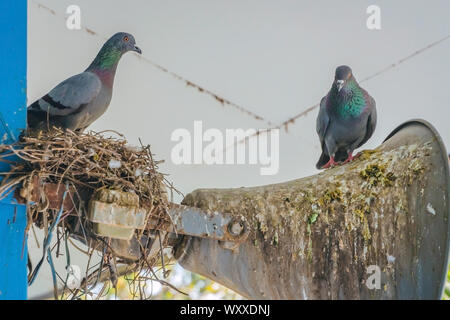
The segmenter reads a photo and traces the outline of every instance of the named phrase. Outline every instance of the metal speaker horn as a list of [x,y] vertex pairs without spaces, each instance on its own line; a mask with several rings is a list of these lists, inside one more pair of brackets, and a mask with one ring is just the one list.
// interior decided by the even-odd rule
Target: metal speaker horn
[[442,297],[448,265],[450,224],[449,217],[449,171],[447,153],[439,135],[429,123],[421,120],[412,120],[401,125],[375,150],[363,151],[359,158],[351,163],[330,169],[309,177],[278,184],[249,188],[227,189],[199,189],[186,196],[182,204],[192,207],[197,207],[206,212],[223,212],[245,222],[250,234],[240,246],[230,248],[222,240],[185,236],[184,243],[177,248],[176,258],[187,269],[212,279],[234,290],[247,298],[258,299],[438,299]]

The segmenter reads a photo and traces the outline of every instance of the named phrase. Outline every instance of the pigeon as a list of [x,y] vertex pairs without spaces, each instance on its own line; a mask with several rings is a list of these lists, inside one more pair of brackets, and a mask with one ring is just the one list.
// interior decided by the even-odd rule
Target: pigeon
[[350,67],[343,65],[336,68],[334,81],[330,90],[326,96],[322,98],[316,124],[316,128],[320,141],[322,149],[322,153],[319,160],[316,165],[316,169],[327,168],[337,165],[337,161],[346,163],[354,160],[353,151],[368,141],[372,135],[375,129],[377,120],[376,105],[375,101],[357,82]]
[[47,94],[29,106],[27,110],[27,119],[28,129],[32,131],[46,131],[56,127],[62,129],[69,129],[77,132],[81,132],[102,115],[107,109],[111,100],[115,75],[118,63],[123,54],[129,51],[133,51],[141,54],[142,52],[140,48],[136,46],[134,37],[130,33],[119,32],[114,35],[104,44],[95,58],[86,70],[63,81],[55,87]]

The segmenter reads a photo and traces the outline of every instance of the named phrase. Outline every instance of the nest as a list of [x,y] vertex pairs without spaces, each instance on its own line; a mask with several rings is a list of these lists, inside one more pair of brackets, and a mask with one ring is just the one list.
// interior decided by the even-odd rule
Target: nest
[[[113,131],[78,133],[55,129],[49,132],[42,132],[34,136],[22,136],[16,144],[0,146],[0,160],[11,165],[10,171],[5,173],[0,186],[0,198],[7,197],[14,189],[16,199],[22,199],[27,205],[28,222],[27,231],[35,226],[45,229],[46,236],[43,245],[43,257],[34,268],[29,264],[29,283],[33,281],[45,257],[49,261],[53,274],[55,290],[55,298],[68,297],[74,299],[82,297],[101,280],[107,280],[104,275],[108,274],[110,285],[115,287],[118,277],[124,274],[133,274],[133,287],[140,292],[139,298],[145,298],[136,284],[141,282],[140,277],[157,279],[154,269],[157,265],[165,269],[163,249],[166,245],[167,237],[162,237],[153,227],[171,222],[168,213],[168,192],[176,191],[163,173],[158,172],[158,165],[162,161],[155,161],[149,146],[129,147],[123,135]],[[158,238],[160,253],[148,259],[149,247],[141,245],[141,255],[138,261],[131,264],[116,257],[110,246],[112,239],[98,236],[92,233],[92,224],[87,217],[88,205],[83,199],[89,199],[97,194],[101,197],[104,190],[112,190],[128,194],[133,199],[137,199],[139,208],[147,212],[147,218],[152,220],[152,230],[148,225],[143,229],[135,231],[135,239],[139,240],[145,235],[149,240]],[[63,278],[59,277],[65,285],[63,295],[58,287],[52,261],[52,250],[59,250],[61,241],[71,242],[73,237],[84,240],[89,250],[81,250],[91,256],[94,251],[102,253],[101,262],[94,271],[86,274],[79,288],[70,291]],[[53,206],[44,185],[53,185],[53,194],[57,196],[58,207]],[[52,233],[57,233],[57,245],[50,246]],[[69,200],[73,203],[69,211],[64,207]],[[125,268],[118,268],[122,262]]]

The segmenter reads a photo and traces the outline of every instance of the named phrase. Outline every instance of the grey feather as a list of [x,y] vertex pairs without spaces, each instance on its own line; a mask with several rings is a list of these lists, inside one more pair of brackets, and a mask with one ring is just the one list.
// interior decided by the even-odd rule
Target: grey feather
[[371,103],[370,103],[372,107],[370,109],[367,123],[365,136],[363,140],[361,141],[357,147],[358,148],[367,142],[373,134],[375,130],[377,121],[377,117],[376,106],[375,100],[371,97],[370,96],[371,100]]
[[50,103],[43,98],[38,100],[38,106],[40,110],[49,112],[53,116],[57,115],[62,116],[72,114],[78,111],[81,106],[91,103],[98,95],[101,89],[102,84],[98,76],[90,72],[83,72],[83,73],[73,76],[62,82],[50,91],[47,95],[56,103]]
[[96,74],[89,72],[83,72],[83,73],[73,76],[62,82],[55,87],[46,95],[31,105],[28,110],[28,124],[30,129],[42,130],[51,129],[47,127],[54,126],[75,130],[79,130],[88,126],[99,116],[105,111],[111,99],[112,91],[104,86],[99,78]]
[[64,81],[49,92],[48,95],[56,102],[66,107],[65,109],[61,109],[52,107],[51,113],[55,115],[66,115],[77,111],[81,106],[93,102],[101,90],[102,84],[98,76],[90,72],[83,72],[83,73],[73,76]]
[[325,105],[326,97],[323,97],[320,103],[319,115],[318,116],[316,122],[316,130],[320,140],[321,144],[322,145],[324,141],[325,134],[328,126],[329,120]]

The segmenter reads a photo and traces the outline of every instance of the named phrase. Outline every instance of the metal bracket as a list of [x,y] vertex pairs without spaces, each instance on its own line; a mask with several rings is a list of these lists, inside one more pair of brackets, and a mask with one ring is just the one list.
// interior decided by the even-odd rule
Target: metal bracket
[[[76,192],[70,188],[69,192],[70,196],[64,200],[64,211],[70,211],[79,206],[80,200],[88,202],[88,208],[87,219],[92,222],[93,226],[92,230],[95,235],[113,239],[111,246],[117,255],[129,260],[137,260],[140,255],[140,245],[149,244],[147,236],[144,240],[137,240],[135,236],[135,229],[143,229],[158,230],[164,233],[173,234],[172,238],[182,235],[218,240],[224,248],[234,250],[247,239],[249,232],[245,221],[239,219],[228,213],[213,212],[209,213],[196,208],[171,203],[168,212],[171,221],[162,222],[158,219],[154,218],[147,219],[147,211],[139,207],[139,200],[136,195],[121,191],[104,189],[93,195],[89,193],[78,193],[78,197],[74,196]],[[41,184],[37,178],[28,185],[16,192],[16,198],[19,203],[23,203],[28,199],[32,201],[39,201],[39,195],[42,191],[47,195],[48,208],[57,209],[61,207],[64,188],[55,184],[47,183]]]
[[218,212],[209,213],[196,208],[182,205],[172,204],[169,213],[172,219],[172,227],[167,231],[180,234],[229,242],[241,243],[247,239],[249,232],[245,222],[234,217],[231,214]]

